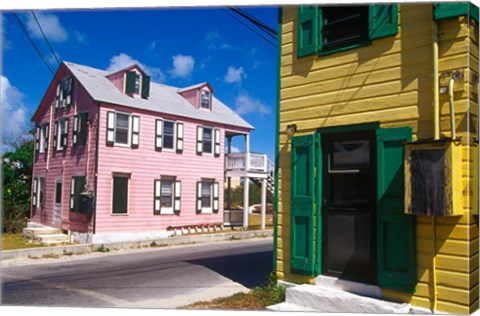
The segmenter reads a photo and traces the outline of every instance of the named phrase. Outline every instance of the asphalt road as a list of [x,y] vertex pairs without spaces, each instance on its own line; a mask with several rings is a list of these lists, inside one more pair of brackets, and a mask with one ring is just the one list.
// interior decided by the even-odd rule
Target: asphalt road
[[272,238],[255,239],[186,246],[181,246],[153,249],[132,250],[113,253],[96,253],[89,255],[62,257],[58,259],[28,259],[21,262],[2,262],[2,306],[96,307],[141,308],[177,308],[197,301],[206,300],[229,295],[250,289],[265,282],[272,268]]

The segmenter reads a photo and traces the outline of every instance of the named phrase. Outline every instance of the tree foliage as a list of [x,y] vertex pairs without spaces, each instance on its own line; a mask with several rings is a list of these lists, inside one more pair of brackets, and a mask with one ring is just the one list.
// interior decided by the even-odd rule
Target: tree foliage
[[[232,188],[231,193],[231,202],[232,208],[239,207],[243,206],[244,199],[244,188],[243,184],[241,184],[235,188]],[[261,187],[251,182],[250,181],[249,190],[249,205],[260,204],[261,202]],[[266,201],[268,203],[273,203],[273,196],[267,192]],[[228,189],[225,187],[224,202],[226,207],[228,198],[227,193]]]
[[33,155],[33,141],[27,141],[17,146],[14,151],[5,153],[2,158],[3,201],[2,224],[3,224],[2,231],[14,233],[19,231],[24,227],[26,219],[29,215],[30,205],[30,196],[32,177]]

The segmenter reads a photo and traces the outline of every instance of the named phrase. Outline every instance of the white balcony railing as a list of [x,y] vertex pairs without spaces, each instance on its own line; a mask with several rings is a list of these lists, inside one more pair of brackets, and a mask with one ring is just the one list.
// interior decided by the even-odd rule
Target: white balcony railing
[[241,153],[235,153],[227,154],[225,158],[225,167],[227,171],[236,170],[254,171],[265,172],[269,172],[273,170],[273,163],[268,159],[266,154],[261,154],[246,152]]

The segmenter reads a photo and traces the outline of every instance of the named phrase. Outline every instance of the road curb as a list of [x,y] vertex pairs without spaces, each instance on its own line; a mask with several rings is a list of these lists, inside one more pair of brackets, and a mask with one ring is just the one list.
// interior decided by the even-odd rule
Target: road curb
[[125,242],[105,243],[87,244],[32,248],[13,250],[5,250],[0,252],[0,256],[1,260],[8,260],[24,258],[43,258],[53,256],[89,254],[95,252],[106,252],[112,250],[130,249],[150,247],[154,248],[161,247],[184,245],[191,244],[210,243],[224,241],[242,240],[244,239],[273,237],[273,230],[259,230],[257,231],[248,231],[228,232],[222,233],[175,236],[157,239]]

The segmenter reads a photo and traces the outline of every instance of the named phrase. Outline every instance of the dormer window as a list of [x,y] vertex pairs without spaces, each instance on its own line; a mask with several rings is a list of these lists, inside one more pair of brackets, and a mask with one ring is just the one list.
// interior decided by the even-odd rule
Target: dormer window
[[126,74],[126,78],[125,93],[132,95],[140,96],[143,98],[149,98],[150,82],[150,76],[140,74],[134,71],[127,71]]
[[201,90],[200,97],[200,106],[202,109],[206,109],[210,110],[211,106],[211,95],[210,91],[205,90]]

